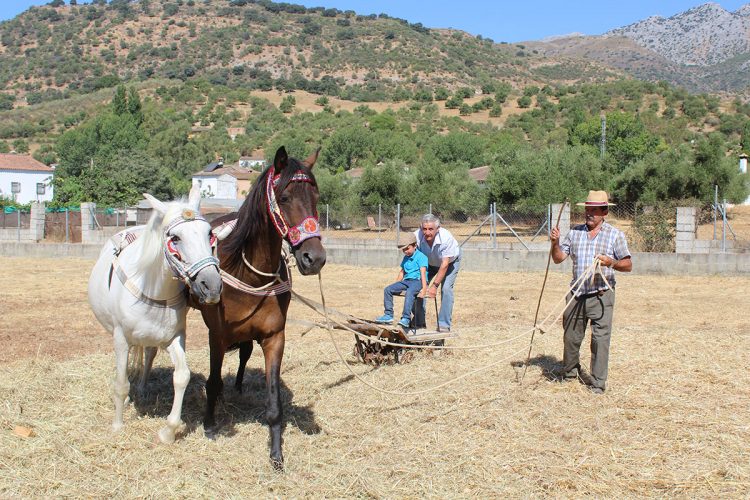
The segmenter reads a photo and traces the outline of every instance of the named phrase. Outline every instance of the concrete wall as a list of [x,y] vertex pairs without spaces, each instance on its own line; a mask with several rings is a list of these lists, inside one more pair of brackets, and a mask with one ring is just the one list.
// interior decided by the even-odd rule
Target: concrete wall
[[[700,254],[644,253],[633,253],[633,274],[682,275],[750,275],[750,253],[741,254],[725,253]],[[480,272],[543,271],[547,265],[548,251],[515,251],[463,248],[462,269]],[[65,257],[92,259],[97,258],[101,249],[101,244],[34,243],[0,242],[0,255],[8,257],[54,258]],[[328,263],[367,267],[375,267],[395,269],[399,264],[401,256],[395,248],[348,246],[333,244],[326,244]],[[571,273],[570,262],[566,261],[559,265],[550,264],[551,272]]]
[[[750,275],[750,254],[715,253],[707,254],[638,253],[633,253],[633,274],[684,275],[710,275],[714,274],[737,275]],[[471,271],[505,272],[516,271],[544,271],[547,265],[548,251],[513,251],[463,248],[462,268]],[[364,248],[336,245],[326,245],[328,261],[332,263],[359,266],[390,268],[396,268],[401,260],[396,249],[376,248]],[[567,260],[560,265],[550,264],[550,269],[558,272],[571,273],[570,261]]]

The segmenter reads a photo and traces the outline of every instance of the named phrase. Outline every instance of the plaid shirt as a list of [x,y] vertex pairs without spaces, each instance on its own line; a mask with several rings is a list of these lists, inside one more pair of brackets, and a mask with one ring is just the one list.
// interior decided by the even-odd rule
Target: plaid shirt
[[[595,256],[601,254],[618,260],[631,256],[629,251],[624,233],[604,221],[600,230],[592,240],[588,236],[588,229],[586,224],[574,226],[564,239],[560,246],[564,253],[571,256],[573,261],[573,279],[571,283],[574,283],[593,262]],[[589,279],[581,285],[577,295],[593,293],[602,290],[606,290],[607,286],[599,273],[595,273],[593,280]],[[613,290],[615,286],[615,271],[609,267],[601,267],[602,271]]]

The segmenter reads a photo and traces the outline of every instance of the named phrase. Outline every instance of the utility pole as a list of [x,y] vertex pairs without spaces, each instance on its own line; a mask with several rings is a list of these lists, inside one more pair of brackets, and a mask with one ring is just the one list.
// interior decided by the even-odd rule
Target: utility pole
[[600,158],[603,159],[606,151],[606,115],[602,113],[601,118],[601,129],[600,152]]

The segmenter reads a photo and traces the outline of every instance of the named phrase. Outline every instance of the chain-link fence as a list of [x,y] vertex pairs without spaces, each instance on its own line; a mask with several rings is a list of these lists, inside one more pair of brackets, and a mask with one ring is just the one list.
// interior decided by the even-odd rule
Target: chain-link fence
[[542,242],[546,242],[550,213],[550,206],[530,208],[502,207],[492,204],[484,213],[475,213],[463,211],[443,211],[437,206],[431,206],[403,209],[400,205],[390,206],[361,207],[338,210],[332,210],[327,204],[319,208],[322,233],[326,238],[337,241],[347,241],[364,240],[369,244],[394,245],[401,231],[413,231],[419,228],[423,214],[432,213],[441,219],[441,225],[449,229],[459,242],[468,247],[485,248],[502,248],[512,246],[529,247]]
[[[400,231],[414,231],[419,227],[423,214],[432,213],[440,217],[442,225],[450,230],[459,242],[466,247],[497,249],[539,249],[546,245],[550,227],[556,223],[558,204],[553,214],[553,205],[534,207],[504,206],[493,204],[480,214],[461,211],[442,211],[438,205],[430,205],[423,208],[403,208],[399,206],[365,206],[335,210],[324,204],[319,209],[323,237],[336,242],[350,242],[363,241],[370,245],[388,246],[394,244]],[[672,201],[655,204],[621,203],[610,207],[606,221],[625,233],[631,252],[675,252],[676,207],[692,206],[699,209],[696,224],[696,240],[713,240],[712,245],[715,250],[739,252],[750,251],[750,206],[730,206],[723,204],[704,204],[694,201]],[[585,223],[584,207],[572,204],[570,208],[570,227]]]
[[[505,206],[493,204],[483,211],[444,210],[438,204],[421,207],[403,207],[399,205],[357,206],[335,209],[327,205],[318,206],[322,236],[330,243],[361,244],[388,247],[394,245],[400,232],[418,230],[423,214],[434,213],[463,246],[468,248],[540,250],[547,247],[550,226],[556,223],[559,205],[547,205],[535,207]],[[625,232],[631,252],[675,252],[677,207],[693,207],[697,209],[695,238],[704,242],[709,240],[711,251],[750,252],[750,206],[744,205],[732,206],[722,202],[679,201],[654,204],[622,203],[610,207],[607,222]],[[91,213],[92,229],[102,229],[107,236],[130,226],[146,224],[151,212],[150,208],[132,207],[98,207]],[[76,243],[81,241],[81,214],[78,208],[47,210],[45,225],[45,239],[56,242]],[[0,213],[0,229],[21,231],[30,227],[30,212],[26,209],[7,208]],[[573,204],[570,208],[570,226],[585,223],[584,208]],[[210,220],[228,213],[228,208],[204,215]],[[14,235],[6,231],[8,239]]]

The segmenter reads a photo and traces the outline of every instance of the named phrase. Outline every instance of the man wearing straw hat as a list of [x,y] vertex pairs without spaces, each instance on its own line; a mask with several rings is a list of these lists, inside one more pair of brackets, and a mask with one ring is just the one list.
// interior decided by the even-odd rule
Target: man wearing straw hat
[[[585,224],[574,226],[560,244],[560,230],[556,227],[551,230],[551,257],[556,264],[562,263],[570,254],[573,264],[572,290],[568,296],[568,305],[563,316],[564,336],[563,377],[567,380],[574,380],[581,377],[579,353],[588,321],[592,324],[590,389],[595,395],[605,392],[607,375],[616,281],[614,271],[627,272],[632,271],[632,261],[624,233],[605,222],[610,204],[606,191],[589,191],[586,202],[576,204],[585,207]],[[594,274],[583,280],[579,279],[589,272]]]

